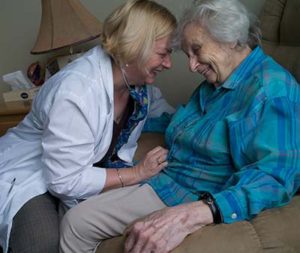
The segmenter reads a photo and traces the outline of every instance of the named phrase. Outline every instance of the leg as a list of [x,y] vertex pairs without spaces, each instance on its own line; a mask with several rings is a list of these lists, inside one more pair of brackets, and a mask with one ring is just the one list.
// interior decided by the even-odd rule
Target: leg
[[67,212],[62,221],[61,226],[60,252],[68,253],[83,252],[93,252],[101,241],[102,240],[122,234],[127,225],[138,218],[142,217],[154,211],[166,207],[149,185],[146,184],[142,186],[137,185],[113,190],[100,194],[99,196],[93,197],[81,203]]
[[34,198],[29,201],[18,211],[13,220],[12,228],[10,237],[9,246],[12,253],[58,253],[59,231],[59,227],[58,210],[59,200],[48,193],[45,193]]

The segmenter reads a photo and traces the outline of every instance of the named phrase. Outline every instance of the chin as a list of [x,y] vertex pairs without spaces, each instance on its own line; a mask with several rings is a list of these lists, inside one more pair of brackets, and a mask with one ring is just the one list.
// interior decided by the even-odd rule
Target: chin
[[214,76],[207,76],[206,79],[209,83],[213,83],[213,84],[217,82],[218,81],[216,77]]
[[151,84],[155,82],[155,78],[147,78],[145,81],[146,84]]

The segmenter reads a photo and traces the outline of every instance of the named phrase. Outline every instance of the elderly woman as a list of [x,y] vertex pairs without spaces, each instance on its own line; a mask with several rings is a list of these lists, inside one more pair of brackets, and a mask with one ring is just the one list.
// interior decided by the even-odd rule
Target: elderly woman
[[109,189],[138,183],[153,176],[166,166],[167,150],[158,147],[149,152],[141,162],[134,166],[132,161],[139,137],[147,117],[167,117],[163,112],[174,113],[173,109],[166,103],[158,89],[148,84],[153,84],[158,73],[171,67],[171,36],[176,26],[176,19],[166,8],[152,1],[144,0],[129,0],[113,12],[104,23],[101,46],[95,47],[52,77],[44,84],[33,103],[31,111],[21,123],[0,139],[0,243],[6,252],[9,246],[12,253],[29,252],[58,252],[59,226],[60,210],[71,207],[85,199]]
[[[191,71],[200,73],[206,80],[196,89],[188,103],[177,111],[166,131],[166,143],[169,149],[167,168],[140,186],[125,187],[86,201],[69,212],[62,223],[62,233],[61,246],[62,252],[92,252],[98,241],[123,233],[126,226],[138,218],[148,215],[132,224],[126,231],[125,252],[161,253],[168,252],[180,244],[187,235],[209,224],[230,223],[252,219],[263,210],[286,205],[291,199],[299,187],[300,179],[300,86],[289,72],[263,53],[259,45],[259,30],[243,5],[238,0],[204,0],[196,2],[184,15],[179,24],[178,33],[178,42],[188,58]],[[135,206],[139,206],[139,213]]]

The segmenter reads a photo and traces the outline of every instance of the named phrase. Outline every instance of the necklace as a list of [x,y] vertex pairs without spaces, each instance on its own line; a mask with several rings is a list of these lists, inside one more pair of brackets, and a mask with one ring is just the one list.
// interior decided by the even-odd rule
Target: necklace
[[129,90],[131,90],[131,88],[129,84],[128,80],[125,73],[125,70],[121,67],[122,76],[126,86],[128,89]]

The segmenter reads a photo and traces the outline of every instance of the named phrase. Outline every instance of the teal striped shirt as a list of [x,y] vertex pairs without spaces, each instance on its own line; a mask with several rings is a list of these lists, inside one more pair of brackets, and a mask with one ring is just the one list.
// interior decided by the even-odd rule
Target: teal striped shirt
[[[207,191],[211,193],[215,199],[225,223],[229,223],[252,218],[264,209],[281,206],[287,204],[298,189],[300,184],[300,86],[291,74],[269,57],[264,54],[261,48],[257,46],[230,76],[222,86],[217,88],[205,81],[196,89],[187,105],[180,107],[173,117],[166,131],[166,142],[169,149],[168,166],[160,173],[147,181],[166,205],[172,206],[197,200],[200,193]],[[151,121],[147,127],[151,129]]]

